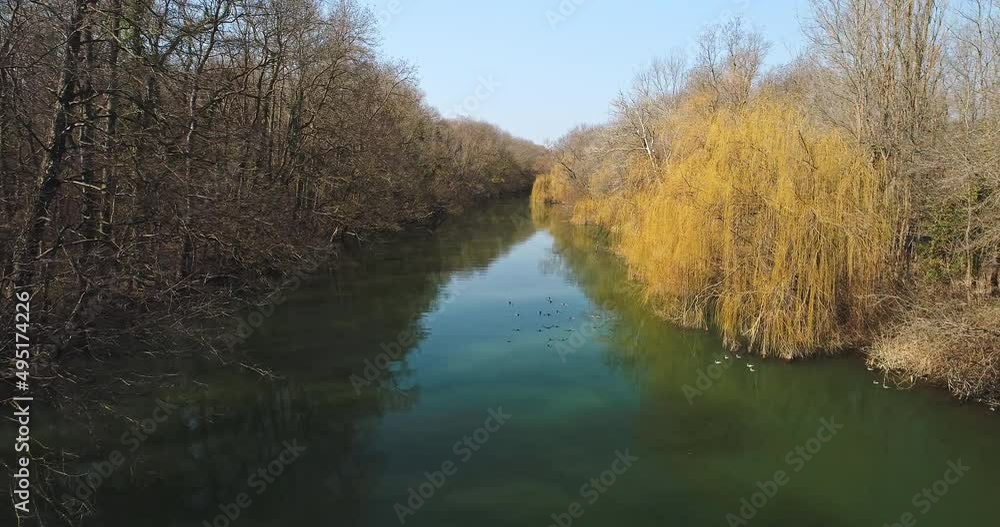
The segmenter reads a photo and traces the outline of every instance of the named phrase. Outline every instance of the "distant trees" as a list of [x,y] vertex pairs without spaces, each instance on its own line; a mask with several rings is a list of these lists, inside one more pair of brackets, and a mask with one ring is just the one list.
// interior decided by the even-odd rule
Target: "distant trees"
[[611,104],[613,118],[603,126],[573,129],[555,145],[556,166],[579,185],[586,185],[592,193],[604,194],[636,189],[654,182],[653,172],[670,160],[675,147],[676,119],[680,107],[697,98],[706,112],[722,109],[737,109],[746,106],[761,79],[764,60],[769,45],[760,34],[746,28],[741,18],[707,28],[700,37],[694,63],[690,64],[683,52],[675,51],[664,57],[656,58],[637,74],[629,90],[621,93]]
[[0,223],[0,281],[5,291],[24,286],[37,294],[36,305],[68,323],[65,339],[77,339],[80,329],[100,322],[94,310],[142,312],[204,296],[196,290],[210,280],[235,285],[284,269],[307,250],[340,238],[427,221],[449,209],[529,187],[543,148],[514,138],[489,124],[444,119],[424,103],[409,66],[381,58],[376,50],[377,30],[372,14],[353,0],[325,4],[311,0],[12,0],[0,6],[0,205],[5,219]]

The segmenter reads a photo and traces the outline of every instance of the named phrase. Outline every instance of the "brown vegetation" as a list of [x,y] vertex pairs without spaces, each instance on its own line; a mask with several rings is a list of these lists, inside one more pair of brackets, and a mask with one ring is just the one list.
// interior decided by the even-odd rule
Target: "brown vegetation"
[[[613,233],[620,253],[654,305],[670,319],[687,325],[716,325],[731,344],[786,358],[865,347],[875,341],[870,358],[886,369],[947,384],[960,396],[998,400],[998,261],[1000,257],[1000,141],[1000,1],[966,0],[948,8],[934,0],[814,0],[806,31],[811,43],[806,55],[790,64],[764,72],[767,42],[738,20],[706,30],[690,68],[682,57],[657,61],[637,78],[634,89],[613,102],[614,118],[603,126],[575,129],[555,145],[555,167],[535,182],[533,204],[569,204],[577,221],[598,223]],[[944,302],[932,311],[919,307]]]
[[0,283],[6,303],[15,287],[32,292],[33,322],[49,340],[35,342],[47,354],[121,349],[121,333],[107,330],[110,323],[130,325],[130,337],[161,331],[187,318],[211,323],[223,314],[216,299],[250,298],[261,285],[274,281],[309,254],[317,254],[344,239],[436,221],[441,215],[479,200],[528,189],[534,177],[536,160],[545,150],[481,122],[443,119],[423,101],[409,66],[379,57],[373,14],[349,0],[327,5],[310,0],[196,0],[177,2],[150,0],[13,0],[0,6],[0,230]]
[[1000,323],[1000,303],[979,301],[969,304],[960,300],[953,300],[944,305],[939,297],[933,306],[922,306],[910,310],[901,324],[893,331],[877,339],[871,349],[868,362],[885,370],[902,373],[901,380],[913,375],[943,383],[954,393],[961,397],[982,399],[995,404],[1000,396]]

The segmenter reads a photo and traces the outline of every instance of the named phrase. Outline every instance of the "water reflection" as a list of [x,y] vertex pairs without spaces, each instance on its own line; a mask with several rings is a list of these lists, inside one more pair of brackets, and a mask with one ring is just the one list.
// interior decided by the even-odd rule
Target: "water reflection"
[[[976,525],[991,517],[993,476],[1000,467],[994,439],[1000,435],[1000,422],[984,409],[952,400],[943,391],[921,388],[905,391],[885,388],[882,378],[867,370],[859,358],[824,359],[801,363],[765,362],[726,350],[719,338],[710,333],[682,330],[663,323],[632,289],[620,287],[628,278],[619,261],[606,250],[593,250],[605,242],[599,233],[535,211],[534,220],[554,236],[554,252],[562,268],[595,304],[607,307],[616,314],[607,334],[606,361],[634,380],[640,401],[636,429],[639,443],[663,471],[662,478],[639,490],[680,525],[726,524],[723,518],[729,511],[738,515],[744,498],[748,498],[778,470],[785,469],[793,480],[762,510],[753,512],[756,525],[846,525],[897,523],[901,514],[911,511],[922,525]],[[973,468],[949,496],[924,512],[923,500],[914,505],[914,495],[941,478],[950,462],[960,458]],[[815,435],[824,418],[834,418],[844,431],[815,455],[796,451]]]
[[[453,445],[482,425],[489,409],[499,407],[513,416],[405,525],[548,525],[575,500],[586,506],[581,525],[719,525],[780,468],[792,478],[754,517],[752,524],[845,526],[892,523],[913,507],[912,495],[941,477],[948,461],[960,458],[973,468],[945,499],[919,518],[919,525],[974,525],[991,515],[993,476],[1000,464],[994,449],[1000,423],[987,412],[955,402],[935,390],[884,390],[856,358],[832,359],[792,364],[764,362],[727,351],[712,332],[680,330],[664,323],[630,286],[620,262],[602,247],[601,235],[517,203],[501,203],[451,220],[432,235],[410,234],[341,258],[334,270],[305,284],[248,342],[246,352],[281,377],[270,382],[253,373],[206,367],[187,371],[158,393],[117,401],[115,408],[126,416],[146,417],[158,396],[180,406],[99,489],[90,525],[204,526],[241,492],[250,492],[254,503],[242,512],[234,526],[337,525],[398,525],[393,506],[455,454]],[[121,447],[122,420],[96,416],[89,423],[49,429],[42,440],[82,455],[70,467],[80,473]],[[248,487],[247,477],[272,461],[287,441],[296,439],[308,450],[259,496]],[[617,451],[628,450],[640,459],[593,505],[581,496],[581,486],[606,469]],[[844,427],[797,471],[787,454],[816,436],[821,419],[832,417]],[[596,330],[562,358],[556,350],[589,322]],[[712,370],[711,382],[698,381]],[[732,366],[720,367],[727,354]]]
[[[434,233],[410,233],[340,256],[332,270],[318,275],[300,287],[248,342],[244,351],[280,378],[269,382],[254,374],[206,366],[187,372],[180,386],[121,403],[115,411],[141,421],[153,407],[153,394],[181,407],[133,451],[118,436],[129,427],[116,417],[96,416],[101,422],[77,423],[76,430],[58,427],[48,431],[46,441],[81,456],[69,466],[71,474],[85,475],[117,450],[124,454],[126,463],[96,485],[87,485],[84,478],[65,478],[60,494],[70,510],[92,505],[96,511],[84,524],[105,526],[126,525],[200,526],[220,514],[219,504],[232,504],[241,491],[249,494],[253,502],[237,520],[244,525],[315,524],[318,518],[335,518],[338,525],[363,525],[364,510],[381,462],[372,445],[382,415],[405,411],[420,401],[420,387],[413,381],[408,356],[429,334],[424,318],[448,301],[448,285],[473,276],[536,231],[522,202],[511,202],[452,218]],[[289,441],[297,439],[308,449],[301,461],[284,473],[259,496],[247,484],[248,476],[268,465]],[[389,355],[396,358],[387,364],[381,358]],[[51,523],[60,521],[49,510]],[[91,434],[78,433],[86,426]]]

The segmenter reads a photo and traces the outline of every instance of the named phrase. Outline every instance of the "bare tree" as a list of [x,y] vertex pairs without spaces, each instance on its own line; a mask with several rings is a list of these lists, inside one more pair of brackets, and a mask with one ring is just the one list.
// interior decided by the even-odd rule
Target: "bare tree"
[[693,80],[699,88],[707,90],[715,96],[715,108],[721,107],[740,108],[748,103],[762,72],[762,68],[770,45],[760,33],[746,28],[742,18],[736,18],[724,24],[719,24],[708,27],[699,37],[697,54],[693,74]]
[[931,0],[812,0],[813,12],[807,32],[814,46],[816,59],[833,73],[827,86],[833,103],[827,117],[853,132],[859,141],[869,145],[899,171],[905,158],[910,155],[929,123],[935,121],[942,111],[938,100],[942,70],[943,43],[942,38],[944,12],[940,1]]
[[195,316],[219,317],[225,311],[212,287],[223,284],[251,294],[314,248],[414,223],[436,221],[441,214],[481,200],[529,188],[544,150],[485,123],[448,121],[427,106],[410,65],[380,56],[374,15],[357,1],[279,0],[41,0],[29,3],[14,0],[0,4],[0,165],[0,204],[7,220],[0,227],[2,241],[17,240],[15,252],[3,243],[2,288],[29,287],[38,295],[37,321],[51,327],[49,347],[55,353],[112,350],[113,329],[94,331],[96,319],[126,321],[137,335],[145,322],[161,324]]

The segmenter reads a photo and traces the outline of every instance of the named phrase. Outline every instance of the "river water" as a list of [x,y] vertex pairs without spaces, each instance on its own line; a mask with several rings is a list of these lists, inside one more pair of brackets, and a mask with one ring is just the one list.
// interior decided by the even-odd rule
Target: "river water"
[[[74,438],[72,430],[61,431],[62,441],[84,444],[76,469],[82,473],[119,451],[125,460],[96,486],[94,526],[207,526],[672,526],[785,525],[826,527],[893,524],[948,527],[997,524],[1000,417],[980,407],[953,401],[940,390],[915,387],[900,389],[854,357],[788,363],[765,361],[727,351],[714,333],[671,328],[627,286],[623,270],[596,233],[530,211],[524,200],[490,205],[451,219],[433,234],[408,234],[340,258],[333,271],[316,273],[283,293],[290,299],[268,314],[242,347],[251,360],[280,377],[270,382],[248,371],[206,369],[140,400],[121,403],[127,415],[160,419],[140,440],[121,425],[108,425],[94,437]],[[172,405],[156,410],[155,396]]]

